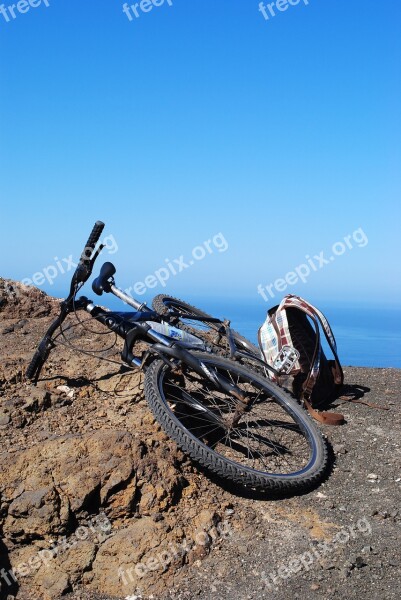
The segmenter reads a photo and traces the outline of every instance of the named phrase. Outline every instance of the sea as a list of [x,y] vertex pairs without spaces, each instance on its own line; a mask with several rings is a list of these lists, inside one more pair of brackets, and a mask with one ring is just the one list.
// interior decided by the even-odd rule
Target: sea
[[[328,303],[317,304],[328,320],[336,338],[338,353],[341,363],[345,366],[375,367],[388,368],[401,368],[401,308],[394,306],[364,306]],[[257,331],[265,319],[268,306],[261,301],[256,303],[254,299],[240,298],[225,298],[215,299],[208,297],[203,298],[188,296],[185,300],[206,312],[216,317],[230,319],[232,327],[257,345]],[[123,310],[127,309],[121,302],[109,296],[102,299],[103,304],[115,310]],[[326,351],[327,345],[323,344]]]

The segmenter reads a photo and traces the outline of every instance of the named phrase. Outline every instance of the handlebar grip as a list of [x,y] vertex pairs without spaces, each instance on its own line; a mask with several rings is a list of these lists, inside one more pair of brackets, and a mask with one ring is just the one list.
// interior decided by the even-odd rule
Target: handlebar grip
[[31,380],[34,379],[38,370],[42,365],[43,361],[43,358],[39,350],[37,350],[34,355],[26,371],[26,377]]
[[[85,246],[83,252],[81,256],[81,261],[86,261],[90,258],[90,254],[91,254],[100,237],[105,225],[102,221],[97,221],[94,226],[92,230]],[[90,249],[91,253],[88,253],[88,249]]]

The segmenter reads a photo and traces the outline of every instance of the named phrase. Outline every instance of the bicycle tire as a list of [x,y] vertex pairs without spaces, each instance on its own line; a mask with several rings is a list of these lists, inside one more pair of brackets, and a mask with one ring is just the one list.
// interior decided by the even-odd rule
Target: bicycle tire
[[[328,457],[326,444],[320,432],[307,413],[294,399],[277,386],[238,363],[222,357],[205,353],[196,353],[197,357],[210,369],[226,372],[235,377],[238,385],[255,386],[260,397],[265,392],[267,404],[262,407],[262,414],[269,408],[273,415],[277,407],[281,410],[279,420],[274,419],[267,420],[269,415],[257,418],[257,411],[252,414],[253,421],[247,421],[246,440],[253,442],[263,440],[268,449],[262,460],[259,449],[256,454],[247,447],[245,454],[241,445],[244,435],[238,437],[241,421],[233,428],[231,442],[225,432],[225,443],[221,443],[222,436],[212,448],[211,443],[216,429],[204,430],[215,426],[215,422],[203,418],[204,413],[190,409],[185,413],[184,408],[188,406],[188,393],[192,399],[199,396],[200,388],[191,388],[192,371],[183,364],[179,375],[173,372],[164,361],[157,359],[148,368],[145,378],[145,396],[155,418],[169,437],[173,439],[182,450],[206,469],[235,484],[261,491],[278,492],[299,492],[314,486],[321,480],[326,470]],[[286,453],[288,442],[284,439],[284,435],[302,443],[305,448],[301,448],[302,457],[295,457],[300,466],[289,472],[274,472],[268,469],[263,471],[250,465],[259,459],[265,468],[264,458],[272,463],[286,454],[283,463],[290,464],[290,455]],[[214,413],[217,400],[221,403],[221,391],[207,389],[212,383],[195,375],[210,398],[203,400],[202,407],[209,409],[212,405]],[[270,432],[271,440],[263,434],[248,433],[256,422],[258,428],[263,426]],[[254,407],[262,406],[263,402],[259,400],[246,415],[250,415]],[[176,383],[186,379],[185,389]],[[234,397],[226,395],[227,407]],[[273,431],[281,427],[273,441]],[[296,435],[302,435],[302,441]],[[242,458],[240,463],[237,454]]]

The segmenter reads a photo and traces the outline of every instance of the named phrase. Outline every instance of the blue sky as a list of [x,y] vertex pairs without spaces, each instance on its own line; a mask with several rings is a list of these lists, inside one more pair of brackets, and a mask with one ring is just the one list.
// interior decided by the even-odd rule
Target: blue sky
[[[274,287],[275,300],[290,291],[315,301],[385,304],[399,301],[400,289],[400,163],[401,115],[400,36],[401,2],[393,0],[384,4],[371,0],[308,0],[265,20],[255,0],[174,0],[129,21],[118,0],[49,0],[8,22],[0,13],[1,86],[0,91],[0,184],[1,204],[0,275],[17,279],[30,278],[63,257],[77,256],[95,219],[104,220],[119,249],[110,258],[116,263],[120,287],[133,286],[180,257],[192,265],[145,292],[148,298],[164,290],[188,298],[242,296],[265,304],[256,287],[272,285],[298,268],[323,252],[327,262],[303,278],[280,292]],[[67,285],[67,275],[58,274],[52,286],[46,280],[42,288],[59,294]],[[192,250],[211,240],[204,258],[192,259]],[[333,256],[332,246],[348,237],[349,242],[341,256]],[[369,243],[358,245],[351,235],[362,230]],[[228,245],[224,252],[212,242],[224,239]]]

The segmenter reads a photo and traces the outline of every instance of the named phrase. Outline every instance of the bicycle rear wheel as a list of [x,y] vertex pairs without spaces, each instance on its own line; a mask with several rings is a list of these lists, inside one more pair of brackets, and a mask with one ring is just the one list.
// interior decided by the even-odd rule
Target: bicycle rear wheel
[[209,371],[216,372],[240,388],[250,400],[249,409],[238,418],[238,401],[231,395],[218,389],[208,380],[201,377],[183,363],[179,375],[161,360],[154,361],[147,371],[145,379],[145,396],[156,419],[168,435],[193,459],[211,471],[234,483],[255,489],[276,491],[280,490],[299,491],[315,485],[322,477],[327,465],[327,448],[320,432],[302,407],[280,388],[240,364],[219,356],[202,353],[196,355]]
[[[221,349],[225,355],[229,350],[229,343],[221,322],[214,322],[207,319],[214,319],[211,315],[179,299],[161,294],[154,297],[152,304],[152,308],[162,316],[176,314],[171,321],[181,328],[201,338],[215,349]],[[260,352],[258,348],[243,336],[234,330],[231,330],[236,344],[239,350],[248,352],[260,358]],[[198,320],[190,316],[198,316],[204,320]]]

